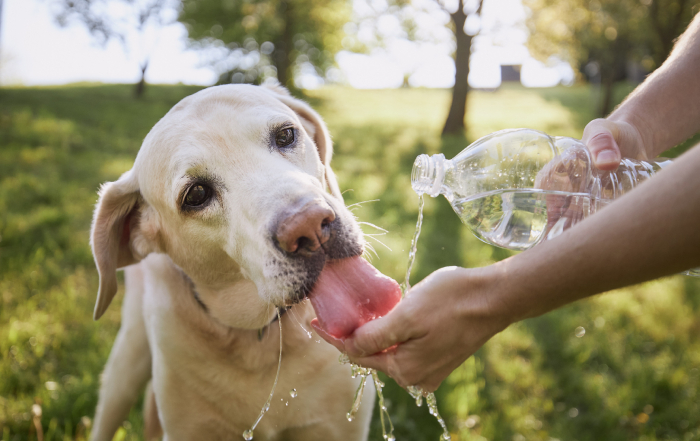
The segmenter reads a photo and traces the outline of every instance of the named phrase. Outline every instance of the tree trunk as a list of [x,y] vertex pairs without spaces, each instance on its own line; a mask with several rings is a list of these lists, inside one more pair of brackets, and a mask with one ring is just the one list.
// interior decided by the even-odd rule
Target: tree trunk
[[292,8],[292,1],[280,1],[280,14],[284,26],[278,40],[274,42],[275,46],[273,57],[273,61],[277,70],[277,75],[278,81],[289,89],[294,89],[293,78],[290,71],[291,65],[290,55],[293,45],[293,31],[292,26],[293,20],[291,8]]
[[140,80],[136,85],[134,91],[134,95],[136,98],[140,98],[143,96],[145,89],[146,82],[145,81],[145,74],[148,67],[148,61],[147,59],[141,67],[141,76]]
[[465,122],[466,108],[469,89],[468,81],[472,36],[468,35],[464,32],[464,26],[467,16],[464,12],[463,0],[459,0],[457,10],[450,14],[453,22],[456,42],[455,61],[455,82],[452,93],[452,99],[449,111],[444,127],[442,131],[442,135],[455,134],[460,134],[464,132],[466,127]]
[[615,76],[615,69],[611,67],[601,68],[601,99],[599,111],[599,116],[602,118],[607,116],[612,110],[613,87]]

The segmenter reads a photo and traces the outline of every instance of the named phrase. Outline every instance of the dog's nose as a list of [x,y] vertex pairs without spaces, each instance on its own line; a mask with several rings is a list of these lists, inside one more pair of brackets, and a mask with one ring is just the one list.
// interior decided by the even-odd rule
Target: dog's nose
[[286,252],[303,255],[309,255],[319,250],[330,238],[330,223],[335,220],[335,213],[324,201],[313,200],[294,212],[286,215],[280,220],[275,233],[275,238],[279,246]]

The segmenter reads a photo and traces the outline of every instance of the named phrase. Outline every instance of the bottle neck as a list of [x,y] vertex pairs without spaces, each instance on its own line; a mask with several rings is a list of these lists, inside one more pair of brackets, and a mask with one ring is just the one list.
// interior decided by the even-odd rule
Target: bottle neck
[[413,166],[411,178],[411,183],[412,187],[417,194],[421,195],[425,193],[432,197],[436,197],[443,192],[443,183],[445,176],[445,172],[448,167],[448,162],[443,154],[437,154],[430,156],[421,153],[416,159]]

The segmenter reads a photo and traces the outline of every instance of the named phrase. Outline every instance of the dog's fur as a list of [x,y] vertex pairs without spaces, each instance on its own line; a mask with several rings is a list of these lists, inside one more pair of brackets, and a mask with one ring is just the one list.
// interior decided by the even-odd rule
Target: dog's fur
[[[102,188],[93,223],[92,248],[101,278],[94,318],[103,315],[117,290],[116,270],[125,266],[126,290],[122,313],[122,324],[104,372],[92,435],[93,440],[110,440],[150,378],[144,406],[148,439],[158,438],[162,429],[166,440],[235,440],[255,422],[273,384],[278,358],[280,324],[284,338],[281,375],[270,409],[255,430],[255,440],[365,440],[373,405],[371,384],[356,420],[348,423],[346,415],[359,379],[351,379],[349,366],[338,364],[338,352],[315,335],[307,335],[314,312],[308,301],[301,302],[311,289],[326,259],[360,255],[363,243],[358,225],[345,207],[330,165],[332,145],[325,125],[317,113],[282,89],[239,85],[208,88],[182,100],[148,133],[131,170]],[[314,257],[302,258],[283,251],[275,241],[274,232],[280,217],[310,200],[328,204],[335,214],[330,239]],[[197,210],[183,206],[183,197],[194,183],[203,183],[212,188],[212,199]],[[296,144],[282,150],[275,145],[275,133],[281,127],[294,127]],[[274,320],[278,307],[294,305],[279,323]],[[292,387],[299,391],[296,398],[289,397]]]

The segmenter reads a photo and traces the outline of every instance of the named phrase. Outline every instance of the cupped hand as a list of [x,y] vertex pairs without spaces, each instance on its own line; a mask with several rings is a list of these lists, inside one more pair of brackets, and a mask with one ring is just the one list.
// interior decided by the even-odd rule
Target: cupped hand
[[648,160],[647,149],[640,131],[632,124],[622,121],[613,121],[609,119],[600,118],[589,122],[584,130],[582,142],[586,145],[592,156],[594,164],[599,170],[615,170],[619,165],[622,157],[640,160]]
[[410,290],[402,301],[387,315],[367,323],[355,330],[351,336],[343,340],[337,339],[327,334],[315,322],[314,327],[318,334],[341,351],[347,354],[352,362],[385,372],[403,387],[412,385],[421,387],[424,391],[434,391],[446,377],[494,335],[504,329],[510,323],[505,314],[495,313],[501,305],[492,305],[489,301],[489,293],[498,277],[486,277],[486,268],[470,269],[448,267],[434,272]]

